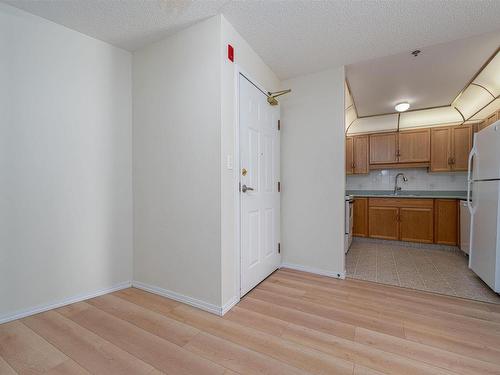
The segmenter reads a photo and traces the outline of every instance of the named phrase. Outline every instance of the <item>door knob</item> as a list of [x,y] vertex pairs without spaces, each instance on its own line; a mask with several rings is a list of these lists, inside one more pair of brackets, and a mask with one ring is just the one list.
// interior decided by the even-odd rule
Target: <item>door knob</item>
[[242,185],[241,190],[244,194],[247,190],[249,191],[253,191],[254,189],[250,187],[245,186],[247,185]]

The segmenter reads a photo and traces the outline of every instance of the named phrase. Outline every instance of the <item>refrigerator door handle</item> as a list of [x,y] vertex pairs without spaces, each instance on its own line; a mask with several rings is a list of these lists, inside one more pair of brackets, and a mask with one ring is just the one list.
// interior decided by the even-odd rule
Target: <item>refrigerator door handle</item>
[[472,180],[472,163],[474,156],[477,153],[475,145],[474,145],[471,150],[469,154],[468,160],[468,164],[467,185],[467,204],[469,211],[471,215],[474,213],[475,209],[472,204],[471,199],[471,189],[473,181]]

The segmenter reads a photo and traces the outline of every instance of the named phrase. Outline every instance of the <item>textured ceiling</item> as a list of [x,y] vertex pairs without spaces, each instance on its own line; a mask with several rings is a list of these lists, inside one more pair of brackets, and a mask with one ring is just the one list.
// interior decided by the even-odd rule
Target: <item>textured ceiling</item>
[[3,0],[12,5],[126,49],[133,50],[198,21],[218,13],[223,13],[227,18],[271,68],[283,79],[332,67],[388,55],[492,31],[499,28],[500,0],[435,0],[431,1],[399,0],[388,1],[376,0],[349,1],[345,0],[259,1],[203,0],[197,1],[173,0]]
[[228,2],[227,0],[188,1],[184,0],[0,0],[11,5],[109,43],[131,51],[158,40],[192,24],[219,13],[222,5]]
[[443,105],[449,105],[500,45],[500,31],[427,47],[421,49],[421,53],[415,58],[410,52],[374,59],[346,66],[346,74],[354,99],[358,116],[363,116],[395,112],[394,107],[398,102],[405,101],[409,102],[412,110]]

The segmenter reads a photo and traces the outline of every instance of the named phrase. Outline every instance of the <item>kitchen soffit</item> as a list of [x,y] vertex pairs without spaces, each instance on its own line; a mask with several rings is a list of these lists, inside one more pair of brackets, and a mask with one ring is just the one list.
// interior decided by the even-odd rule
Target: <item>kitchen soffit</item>
[[358,118],[378,115],[395,113],[394,107],[396,103],[403,101],[409,102],[412,110],[449,106],[472,80],[475,76],[494,54],[500,44],[500,31],[447,43],[421,48],[421,53],[416,57],[409,52],[349,65],[346,68],[346,78],[354,103]]
[[345,121],[346,133],[351,134],[379,131],[394,130],[424,126],[435,126],[466,123],[481,120],[490,114],[500,109],[500,46],[495,51],[482,66],[479,71],[475,73],[464,88],[455,98],[450,105],[439,106],[431,108],[414,110],[401,113],[390,113],[370,116],[358,117],[356,111],[356,104],[351,96],[349,85],[346,84],[346,102]]

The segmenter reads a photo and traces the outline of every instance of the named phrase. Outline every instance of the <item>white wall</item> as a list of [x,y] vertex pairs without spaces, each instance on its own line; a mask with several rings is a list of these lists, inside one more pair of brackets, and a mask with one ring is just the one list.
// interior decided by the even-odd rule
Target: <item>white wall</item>
[[[222,302],[223,306],[239,295],[239,287],[237,283],[237,274],[239,265],[237,257],[235,238],[236,233],[235,220],[235,182],[239,177],[239,170],[237,166],[232,170],[228,170],[226,162],[228,156],[234,159],[235,141],[235,129],[238,125],[235,108],[235,70],[237,65],[247,73],[254,81],[270,91],[278,90],[280,86],[279,79],[224,17],[220,15],[221,21],[221,46],[220,46],[222,66],[221,106],[222,110],[221,147],[221,226]],[[235,62],[229,61],[227,57],[227,44],[234,46]]]
[[221,240],[221,190],[220,153],[221,147],[220,84],[220,17],[214,17],[186,29],[168,38],[135,52],[133,62],[133,170],[134,192],[134,280],[194,299],[211,307],[220,306],[221,296]]
[[282,82],[282,88],[292,88],[292,93],[282,98],[281,163],[282,193],[281,197],[282,217],[282,251],[284,263],[297,266],[335,276],[344,272],[344,192],[345,182],[344,157],[344,69],[341,67],[314,74],[299,77]]
[[132,196],[131,171],[131,57],[129,53],[66,28],[8,6],[0,4],[0,161],[0,322],[12,315],[69,298],[106,289],[131,280],[132,272]]
[[[337,178],[337,171],[343,176],[343,129],[334,125],[343,121],[343,69],[337,69],[288,81],[284,85],[222,15],[213,17],[134,53],[132,73],[131,54],[50,22],[0,4],[0,120],[0,177],[0,318],[20,311],[113,287],[132,280],[186,297],[209,307],[222,307],[238,296],[234,184],[240,171],[226,168],[227,156],[234,158],[236,117],[235,104],[235,65],[227,60],[227,43],[235,48],[235,63],[268,91],[290,86],[294,91],[283,114],[283,121],[289,128],[282,133],[284,184],[282,228],[284,261],[335,273],[343,269],[342,243],[343,178]],[[133,90],[133,126],[131,116]]]
[[395,177],[397,173],[402,172],[408,177],[408,182],[405,183],[400,180],[403,190],[427,190],[458,191],[465,191],[467,188],[467,174],[463,172],[443,173],[428,173],[426,169],[421,168],[419,169],[398,169],[378,170],[372,171],[368,174],[364,175],[349,175],[346,179],[346,190],[392,190],[394,186]]

